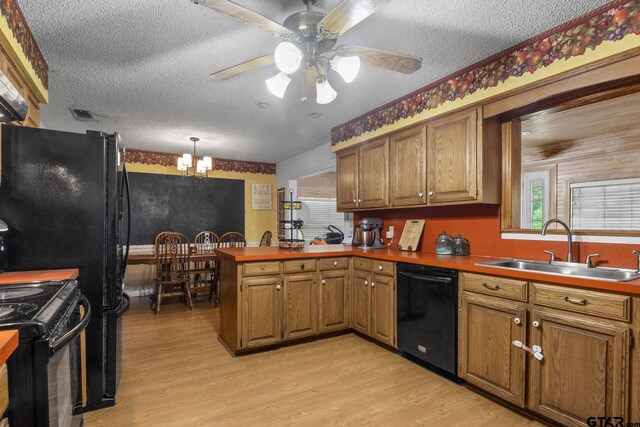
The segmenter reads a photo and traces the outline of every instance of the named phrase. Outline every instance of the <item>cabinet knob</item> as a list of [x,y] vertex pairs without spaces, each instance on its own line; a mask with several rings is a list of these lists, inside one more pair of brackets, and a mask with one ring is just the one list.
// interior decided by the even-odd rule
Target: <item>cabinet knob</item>
[[335,266],[339,265],[338,264],[338,261],[334,261],[333,264]]
[[321,284],[325,285],[326,284],[326,280],[322,279],[324,280],[321,280]]
[[532,323],[534,327],[538,328],[540,325],[538,321],[536,320],[537,321],[533,321],[533,323]]
[[281,285],[278,284],[276,287],[277,290],[280,290],[281,289]]
[[354,203],[356,203],[356,199],[354,197],[353,202]]
[[379,271],[382,271],[383,270],[383,266],[381,264],[378,268]]
[[514,323],[517,325],[521,324],[521,322],[520,318],[516,317],[515,319],[514,317]]
[[360,199],[358,199],[358,203],[361,203],[363,201]]
[[419,197],[423,197],[423,193],[421,192],[419,193],[418,194]]
[[301,270],[304,270],[305,268],[305,264],[303,263],[302,262],[299,266]]
[[364,286],[367,286],[368,285],[368,281],[366,279],[364,282]]
[[371,282],[371,287],[375,287],[375,283],[373,282]]

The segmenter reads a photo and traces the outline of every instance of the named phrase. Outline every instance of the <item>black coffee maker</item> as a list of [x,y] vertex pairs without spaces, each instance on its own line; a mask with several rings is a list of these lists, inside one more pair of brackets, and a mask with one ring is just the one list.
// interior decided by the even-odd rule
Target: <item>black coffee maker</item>
[[8,228],[7,224],[0,220],[0,272],[4,271],[8,269]]

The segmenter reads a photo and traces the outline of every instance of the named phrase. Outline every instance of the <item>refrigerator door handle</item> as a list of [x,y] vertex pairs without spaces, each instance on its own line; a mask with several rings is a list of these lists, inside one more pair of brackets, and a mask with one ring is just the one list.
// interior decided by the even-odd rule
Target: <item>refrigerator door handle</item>
[[130,189],[128,173],[126,168],[126,164],[123,160],[123,180],[125,187],[127,199],[127,229],[126,248],[122,268],[122,280],[124,280],[124,276],[125,274],[129,256],[130,248],[131,226],[131,206]]

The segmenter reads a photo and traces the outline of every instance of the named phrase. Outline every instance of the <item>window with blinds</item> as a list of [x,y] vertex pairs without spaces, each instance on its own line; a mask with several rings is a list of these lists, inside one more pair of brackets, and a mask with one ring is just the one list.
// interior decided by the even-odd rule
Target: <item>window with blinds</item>
[[617,180],[578,183],[570,184],[571,200],[571,228],[583,230],[640,230],[640,179],[623,179]]
[[309,208],[309,219],[305,221],[303,228],[305,236],[305,240],[307,243],[317,237],[325,238],[328,231],[327,226],[332,225],[336,226],[345,233],[345,237],[349,235],[348,231],[350,231],[352,220],[352,214],[348,214],[337,212],[336,199],[322,198],[311,198],[299,197],[299,200],[303,202]]

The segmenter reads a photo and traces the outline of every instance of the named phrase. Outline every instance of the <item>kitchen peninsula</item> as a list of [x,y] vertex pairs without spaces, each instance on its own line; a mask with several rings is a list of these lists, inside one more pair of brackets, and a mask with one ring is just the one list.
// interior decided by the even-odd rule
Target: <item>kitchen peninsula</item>
[[[274,247],[262,248],[220,248],[221,294],[219,339],[229,351],[235,355],[297,341],[352,331],[397,352],[396,263],[401,262],[459,270],[458,302],[458,375],[473,387],[482,389],[504,400],[554,420],[570,424],[575,416],[596,409],[597,413],[628,413],[634,420],[640,413],[640,355],[631,342],[640,332],[640,280],[616,282],[550,275],[526,271],[508,271],[474,264],[496,258],[476,256],[460,257],[423,252],[402,252],[391,249],[366,250],[338,245],[289,250]],[[591,408],[571,408],[566,396],[580,390],[581,400],[595,406]],[[551,370],[555,366],[575,366],[563,375],[562,385]],[[528,359],[527,345],[541,345],[541,355]],[[574,358],[578,354],[589,355],[602,353],[609,356]],[[526,401],[525,385],[528,381],[531,388]],[[595,373],[587,378],[583,372]],[[513,346],[517,340],[522,347]],[[569,354],[562,348],[571,348]]]

